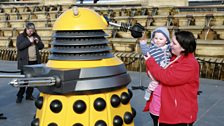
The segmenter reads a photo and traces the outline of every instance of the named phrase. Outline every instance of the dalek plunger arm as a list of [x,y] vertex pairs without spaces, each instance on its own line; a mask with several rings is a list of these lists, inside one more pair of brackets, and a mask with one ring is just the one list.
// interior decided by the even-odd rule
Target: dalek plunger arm
[[145,29],[141,24],[137,23],[132,26],[130,24],[121,22],[120,24],[112,22],[110,21],[112,20],[108,19],[105,15],[104,17],[108,24],[112,26],[120,28],[118,29],[125,32],[127,32],[129,30],[131,33],[132,37],[137,38],[138,38],[142,37],[143,33],[145,30]]

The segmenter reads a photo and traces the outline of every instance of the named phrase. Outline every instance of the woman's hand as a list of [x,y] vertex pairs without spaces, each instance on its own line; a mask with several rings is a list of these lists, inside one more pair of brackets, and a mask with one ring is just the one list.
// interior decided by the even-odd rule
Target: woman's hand
[[38,38],[34,38],[35,43],[38,43],[39,41],[39,39]]
[[30,36],[29,39],[32,44],[34,41],[34,37],[32,36]]
[[144,57],[145,60],[148,60],[151,56],[148,51],[147,53]]

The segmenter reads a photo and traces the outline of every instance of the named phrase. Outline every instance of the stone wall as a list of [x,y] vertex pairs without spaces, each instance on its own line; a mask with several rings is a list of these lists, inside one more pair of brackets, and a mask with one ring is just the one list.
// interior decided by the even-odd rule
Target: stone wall
[[[140,4],[143,6],[188,6],[188,0],[119,0],[119,2],[113,2],[113,4]],[[62,4],[75,4],[76,2],[76,0],[19,0],[22,1],[27,1],[38,2],[45,5],[49,5]],[[109,3],[105,3],[108,4],[112,4],[112,3],[107,2]],[[97,4],[101,4],[99,1]],[[13,1],[11,0],[10,0],[8,1]]]

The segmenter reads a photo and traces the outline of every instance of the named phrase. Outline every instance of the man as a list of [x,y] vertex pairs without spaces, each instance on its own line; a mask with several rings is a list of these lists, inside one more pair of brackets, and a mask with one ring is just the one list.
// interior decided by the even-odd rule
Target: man
[[[30,65],[37,64],[41,63],[41,58],[39,53],[39,49],[40,50],[44,48],[44,44],[42,42],[40,37],[36,32],[35,26],[33,23],[29,22],[26,25],[26,29],[25,27],[24,32],[18,35],[16,43],[17,51],[18,69],[22,70],[21,71],[21,74],[23,74],[23,66],[26,65]],[[26,100],[34,100],[34,99],[33,95],[32,97],[33,89],[32,87],[25,88],[27,87],[21,87],[18,92],[17,94],[17,98],[16,103],[21,103],[23,98],[23,94],[25,93],[26,90]]]

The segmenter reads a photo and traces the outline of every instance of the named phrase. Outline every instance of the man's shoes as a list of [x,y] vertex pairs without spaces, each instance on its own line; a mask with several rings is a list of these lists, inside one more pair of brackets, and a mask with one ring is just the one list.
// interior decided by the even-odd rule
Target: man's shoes
[[25,98],[27,99],[25,100],[35,100],[35,97],[31,96],[29,96]]
[[[22,99],[24,98],[21,97],[17,97],[16,102],[17,103],[19,104],[22,103]],[[35,100],[35,97],[31,96],[26,97],[26,100],[31,100],[29,101]]]
[[17,96],[16,103],[20,104],[22,102],[22,98],[18,97]]
[[8,118],[4,116],[3,113],[0,113],[0,119],[6,119]]

